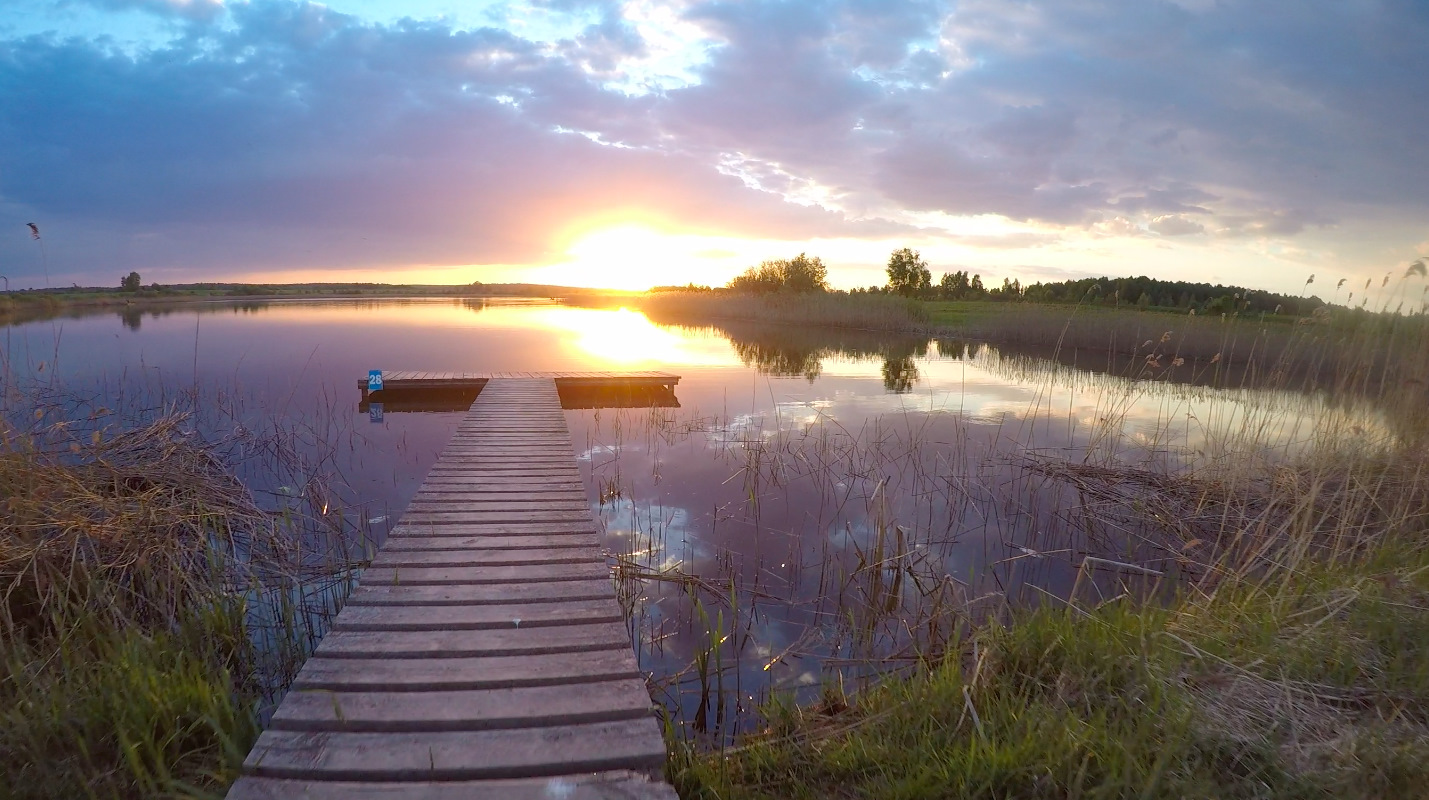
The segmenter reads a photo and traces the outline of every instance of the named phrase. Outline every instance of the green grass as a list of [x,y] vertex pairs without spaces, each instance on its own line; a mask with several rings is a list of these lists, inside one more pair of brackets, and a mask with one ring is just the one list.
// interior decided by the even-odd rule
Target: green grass
[[298,561],[294,543],[321,532],[299,499],[277,512],[259,506],[226,461],[232,442],[210,443],[190,432],[190,417],[173,412],[130,425],[104,424],[103,417],[61,417],[58,409],[11,395],[16,402],[29,402],[34,411],[0,420],[0,596],[0,798],[139,798],[220,796],[233,779],[258,732],[258,709],[267,693],[286,685],[310,642],[297,622],[313,609],[297,607],[295,587],[336,572],[344,565],[308,567]]
[[32,640],[7,639],[0,674],[0,754],[6,786],[0,795],[8,798],[151,797],[218,795],[236,777],[239,765],[259,730],[252,710],[258,699],[257,689],[243,680],[246,642],[238,608],[179,616],[173,630],[119,629],[82,613],[58,611],[60,635]]
[[971,324],[996,313],[999,309],[999,304],[980,301],[963,300],[949,301],[935,300],[923,302],[927,309],[929,323],[938,327],[956,330],[961,327]]
[[1422,547],[1397,547],[1354,565],[1318,565],[1278,585],[1247,577],[1226,584],[1210,596],[1187,596],[1164,607],[1117,601],[1098,609],[1088,605],[1021,612],[1010,624],[984,627],[959,654],[908,679],[892,680],[844,704],[836,698],[813,708],[772,708],[770,729],[725,752],[702,753],[676,742],[670,773],[683,798],[1329,798],[1424,797],[1429,788],[1429,562]]

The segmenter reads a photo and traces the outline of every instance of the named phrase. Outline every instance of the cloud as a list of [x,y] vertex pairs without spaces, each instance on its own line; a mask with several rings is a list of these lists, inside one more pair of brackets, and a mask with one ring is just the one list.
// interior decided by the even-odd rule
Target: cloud
[[232,29],[192,34],[160,49],[131,55],[79,40],[27,39],[0,45],[0,200],[48,223],[56,258],[72,268],[107,258],[104,242],[121,236],[131,252],[160,266],[220,269],[423,264],[542,263],[556,257],[565,231],[586,221],[630,217],[679,225],[694,232],[730,232],[768,238],[862,235],[898,227],[785,201],[777,195],[753,190],[679,149],[604,146],[577,132],[592,131],[611,141],[643,139],[651,100],[604,90],[569,56],[497,29],[456,31],[434,22],[373,26],[317,5],[258,3],[231,8]]
[[137,10],[168,17],[175,17],[204,22],[210,21],[222,15],[226,9],[224,0],[81,0],[100,9],[115,11]]
[[1163,236],[1181,236],[1199,234],[1205,232],[1205,226],[1179,214],[1170,214],[1154,217],[1147,226],[1150,230]]
[[[1378,0],[1350,6],[1322,0],[1028,3],[825,0],[696,1],[662,6],[606,0],[541,0],[537,5],[579,21],[557,40],[538,40],[497,26],[463,30],[441,20],[373,24],[319,5],[282,0],[88,0],[94,9],[135,10],[212,25],[172,25],[173,38],[125,50],[104,39],[33,35],[0,42],[0,227],[37,218],[45,223],[57,268],[76,273],[111,260],[207,271],[335,266],[546,263],[582,225],[639,219],[701,232],[775,239],[938,236],[918,221],[940,215],[1000,215],[1049,232],[1021,240],[963,238],[977,247],[1036,247],[1068,233],[1108,238],[1212,236],[1285,239],[1381,219],[1421,219],[1429,207],[1429,50],[1429,6],[1404,0]],[[0,236],[0,259],[21,259],[23,245]]]

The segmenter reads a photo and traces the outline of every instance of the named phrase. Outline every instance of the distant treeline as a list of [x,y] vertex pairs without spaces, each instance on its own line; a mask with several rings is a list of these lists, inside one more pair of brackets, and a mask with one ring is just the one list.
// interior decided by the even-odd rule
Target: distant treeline
[[[1111,307],[1122,306],[1190,310],[1211,314],[1226,313],[1269,314],[1308,316],[1327,304],[1316,296],[1295,296],[1216,284],[1160,280],[1144,276],[1119,278],[1103,277],[1024,285],[1015,279],[1004,279],[1001,286],[985,286],[980,275],[962,271],[945,273],[934,283],[930,266],[918,251],[904,248],[892,252],[887,268],[887,284],[851,289],[850,294],[895,294],[910,298],[1063,304],[1085,304]],[[795,258],[766,261],[731,279],[726,288],[739,293],[763,294],[779,292],[828,292],[827,271],[821,259],[801,254]],[[711,291],[709,286],[656,286],[652,292],[692,292]]]
[[415,284],[391,284],[366,282],[265,284],[210,282],[142,285],[139,273],[132,272],[121,279],[120,288],[73,285],[69,287],[18,289],[4,294],[19,302],[48,296],[59,300],[86,299],[115,295],[146,297],[174,297],[179,296],[212,297],[372,296],[505,297],[566,297],[596,294],[631,294],[614,290],[525,283]]
[[1302,297],[1216,284],[1160,280],[1141,276],[1115,279],[1106,277],[1033,284],[1022,289],[1020,299],[1033,302],[1064,303],[1084,302],[1108,306],[1131,306],[1194,309],[1208,313],[1225,313],[1242,312],[1307,316],[1327,304],[1315,296]]

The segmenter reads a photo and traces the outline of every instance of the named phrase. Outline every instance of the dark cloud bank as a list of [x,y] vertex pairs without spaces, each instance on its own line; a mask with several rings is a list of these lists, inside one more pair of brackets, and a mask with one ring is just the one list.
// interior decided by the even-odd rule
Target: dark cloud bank
[[[614,87],[626,58],[646,55],[648,45],[612,4],[579,36],[549,47],[498,29],[460,30],[414,20],[381,27],[316,6],[261,0],[239,5],[106,0],[98,5],[172,13],[181,36],[143,52],[55,35],[0,41],[0,256],[12,277],[38,271],[21,223],[39,220],[47,232],[54,272],[100,277],[131,268],[181,269],[191,276],[248,269],[544,262],[563,224],[638,212],[704,231],[790,239],[818,236],[894,236],[914,231],[903,212],[987,213],[1081,227],[1125,216],[1149,236],[1286,236],[1383,210],[1412,215],[1429,207],[1429,6],[1413,1],[1350,4],[1296,0],[1109,3],[711,2],[681,8],[718,42],[689,87],[633,94]],[[825,206],[785,201],[815,186]]]

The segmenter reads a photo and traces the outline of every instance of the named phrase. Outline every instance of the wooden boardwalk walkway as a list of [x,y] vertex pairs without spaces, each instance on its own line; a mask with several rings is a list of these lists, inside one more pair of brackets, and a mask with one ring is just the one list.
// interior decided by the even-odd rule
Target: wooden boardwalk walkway
[[663,741],[599,544],[553,379],[493,379],[486,385],[408,508],[256,743],[229,800],[294,798],[367,800],[529,798],[674,800],[674,791],[659,780],[665,757]]

